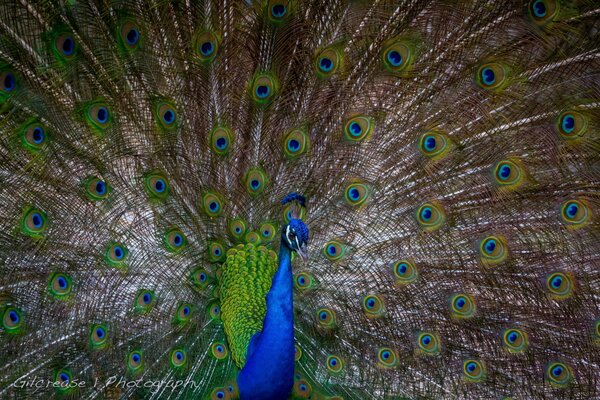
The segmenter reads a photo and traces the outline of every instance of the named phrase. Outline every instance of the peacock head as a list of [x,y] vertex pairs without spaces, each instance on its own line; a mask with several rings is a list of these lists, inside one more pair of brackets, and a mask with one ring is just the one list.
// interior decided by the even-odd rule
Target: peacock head
[[307,251],[307,246],[309,234],[308,228],[302,220],[298,219],[291,219],[289,223],[284,228],[282,231],[282,241],[290,250],[298,253],[305,262],[308,258]]

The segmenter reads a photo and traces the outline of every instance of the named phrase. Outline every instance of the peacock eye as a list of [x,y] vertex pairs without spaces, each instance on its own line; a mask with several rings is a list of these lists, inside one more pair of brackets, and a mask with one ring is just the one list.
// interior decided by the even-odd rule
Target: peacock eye
[[294,232],[290,232],[289,234],[288,232],[288,238],[290,241],[294,241],[296,238],[296,234]]

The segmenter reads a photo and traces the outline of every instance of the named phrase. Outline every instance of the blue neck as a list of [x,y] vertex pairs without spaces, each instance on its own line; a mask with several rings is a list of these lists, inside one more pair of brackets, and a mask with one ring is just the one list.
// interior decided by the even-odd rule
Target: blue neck
[[279,266],[273,278],[271,287],[266,298],[267,309],[262,332],[257,333],[252,339],[247,354],[245,365],[238,375],[237,382],[240,393],[241,399],[270,400],[287,399],[293,385],[294,363],[294,332],[292,278],[291,255],[290,250],[282,241],[279,252]]

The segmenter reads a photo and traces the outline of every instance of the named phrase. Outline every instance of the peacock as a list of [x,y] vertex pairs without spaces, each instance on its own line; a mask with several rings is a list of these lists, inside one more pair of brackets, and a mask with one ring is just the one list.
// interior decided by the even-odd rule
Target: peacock
[[1,0],[0,11],[0,399],[273,399],[354,400],[383,399],[599,399],[600,391],[600,3],[587,0]]

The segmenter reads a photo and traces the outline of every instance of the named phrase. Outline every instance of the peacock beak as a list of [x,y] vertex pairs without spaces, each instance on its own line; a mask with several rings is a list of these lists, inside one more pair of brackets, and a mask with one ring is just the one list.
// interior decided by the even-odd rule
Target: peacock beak
[[300,256],[302,258],[303,262],[307,262],[308,258],[308,255],[307,248],[306,244],[304,244],[298,248],[297,252]]

